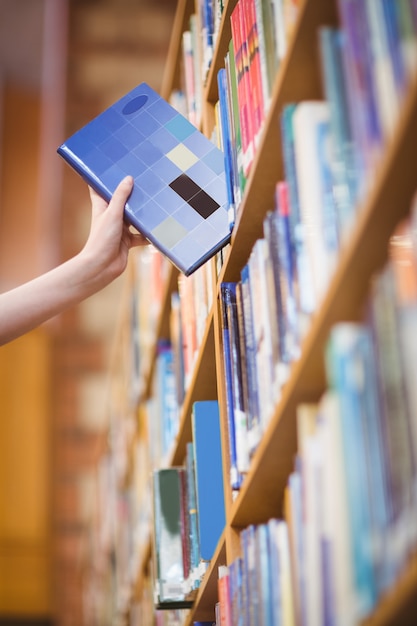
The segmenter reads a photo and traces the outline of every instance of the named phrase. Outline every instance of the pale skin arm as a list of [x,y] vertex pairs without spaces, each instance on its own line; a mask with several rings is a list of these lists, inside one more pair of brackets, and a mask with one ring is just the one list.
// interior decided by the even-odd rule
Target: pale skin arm
[[77,255],[46,273],[34,279],[0,295],[0,346],[35,328],[44,322],[102,289],[122,273],[126,267],[130,248],[139,245],[144,245],[148,242],[141,235],[132,233],[123,220],[123,210],[132,188],[133,181],[131,177],[126,177],[118,186],[109,204],[89,187],[92,206],[92,216],[90,232],[85,246]]

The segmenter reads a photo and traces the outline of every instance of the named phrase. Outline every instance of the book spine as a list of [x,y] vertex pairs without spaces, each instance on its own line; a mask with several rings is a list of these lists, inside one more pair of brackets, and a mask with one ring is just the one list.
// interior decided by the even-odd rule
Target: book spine
[[218,595],[220,607],[220,622],[219,626],[232,626],[232,613],[230,587],[230,576],[228,566],[219,566],[218,571]]
[[300,332],[298,326],[296,290],[296,272],[294,260],[294,244],[291,233],[289,194],[289,189],[287,181],[281,181],[276,184],[274,220],[272,224],[273,228],[271,235],[276,241],[277,268],[279,273],[279,283],[281,291],[283,322],[283,342],[282,357],[284,363],[289,364],[298,358],[300,352],[299,341]]
[[247,422],[248,426],[247,435],[248,440],[249,454],[252,455],[256,448],[259,442],[261,434],[261,429],[259,403],[259,397],[257,379],[256,344],[254,329],[253,311],[250,293],[249,276],[249,268],[246,263],[241,272],[241,282],[243,313],[247,379],[248,391],[248,403]]
[[249,465],[249,453],[247,443],[247,419],[243,399],[242,362],[242,356],[240,348],[239,328],[236,293],[237,289],[237,283],[231,282],[221,283],[221,288],[225,296],[225,303],[227,320],[229,332],[230,352],[230,363],[231,377],[230,382],[232,389],[232,400],[233,404],[231,414],[228,419],[234,420],[236,447],[236,459],[238,471],[243,474],[248,471]]
[[226,185],[228,200],[229,219],[230,231],[233,227],[235,222],[236,209],[234,195],[234,191],[236,184],[233,178],[234,171],[233,162],[233,150],[231,136],[232,132],[231,129],[228,90],[227,76],[225,68],[221,68],[217,75],[220,110],[221,126],[222,147],[224,155],[226,179]]
[[[326,354],[326,370],[330,387],[338,394],[341,410],[341,419],[345,458],[349,468],[347,475],[347,489],[350,535],[352,564],[355,596],[354,613],[358,619],[368,614],[374,608],[376,599],[376,585],[372,551],[368,548],[372,545],[371,514],[369,504],[371,496],[369,489],[367,455],[365,441],[363,407],[361,400],[365,378],[364,364],[361,358],[360,341],[364,331],[360,324],[348,323],[338,323],[331,329]],[[365,551],[364,546],[369,546]]]
[[253,135],[254,153],[258,145],[264,119],[264,104],[262,84],[261,63],[261,59],[259,45],[259,35],[254,0],[240,0],[243,4],[243,10],[242,14],[244,18],[247,45],[248,65],[250,88],[250,93],[252,105],[253,131]]
[[338,222],[338,230],[341,238],[346,239],[351,231],[354,220],[357,197],[357,183],[356,164],[357,160],[350,122],[343,64],[341,50],[343,44],[340,30],[329,27],[322,27],[319,31],[319,49],[325,96],[329,105],[330,121],[332,137],[332,147],[333,195],[335,200]]
[[243,169],[245,177],[248,176],[253,158],[253,143],[252,122],[253,118],[251,114],[250,103],[250,86],[248,82],[249,78],[247,56],[247,47],[242,30],[243,18],[242,14],[243,10],[240,0],[233,10],[230,18],[233,46],[236,69],[237,90],[239,107],[239,114],[242,142],[242,153]]
[[228,50],[226,65],[229,87],[230,100],[229,104],[231,115],[234,143],[234,160],[236,172],[234,196],[236,204],[236,212],[238,209],[244,192],[246,181],[243,165],[243,153],[242,136],[239,104],[237,79],[235,57],[233,44],[233,40],[231,39]]

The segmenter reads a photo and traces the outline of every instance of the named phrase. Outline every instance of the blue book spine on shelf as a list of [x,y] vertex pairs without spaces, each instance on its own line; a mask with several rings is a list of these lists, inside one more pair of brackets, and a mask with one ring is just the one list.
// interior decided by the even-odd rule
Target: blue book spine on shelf
[[221,439],[219,406],[217,401],[198,401],[193,404],[192,417],[192,430],[194,450],[196,487],[200,548],[201,558],[205,561],[210,561],[213,555],[225,526],[225,512]]
[[221,134],[225,165],[226,184],[229,206],[229,221],[230,229],[232,230],[235,220],[236,205],[234,195],[234,189],[236,184],[233,178],[234,167],[233,166],[233,149],[231,137],[231,127],[227,76],[225,68],[221,68],[218,73],[217,77],[219,97],[221,122]]
[[256,626],[259,619],[259,602],[257,581],[256,558],[256,526],[252,524],[242,530],[240,534],[243,559],[243,572],[246,596],[245,613],[246,617],[245,626]]
[[350,529],[351,553],[355,592],[357,605],[355,611],[359,618],[365,616],[374,608],[377,594],[372,546],[373,540],[370,502],[372,498],[369,487],[369,472],[370,460],[367,456],[365,414],[364,399],[366,379],[365,363],[362,356],[360,343],[364,332],[360,325],[352,323],[338,323],[331,329],[326,354],[326,368],[329,385],[339,395],[341,411],[341,420],[345,457],[349,469],[346,473],[348,506]]
[[239,489],[241,484],[241,476],[238,470],[237,457],[236,429],[234,415],[234,403],[232,381],[233,374],[232,367],[232,358],[230,346],[230,334],[229,321],[227,313],[227,302],[230,296],[228,288],[225,284],[221,284],[220,289],[220,301],[221,313],[223,358],[225,381],[224,380],[226,395],[226,407],[228,423],[229,456],[230,470],[230,482],[232,489]]
[[346,89],[346,83],[342,58],[343,35],[339,29],[328,27],[322,27],[319,31],[319,42],[321,57],[321,63],[325,94],[330,110],[330,121],[333,145],[332,150],[332,162],[334,197],[338,219],[339,233],[348,232],[353,220],[357,197],[357,160],[350,122]]
[[256,564],[259,605],[259,614],[261,617],[261,623],[267,625],[276,623],[273,619],[273,590],[270,565],[271,553],[271,547],[269,539],[269,528],[267,524],[258,524],[256,527]]
[[258,443],[260,427],[259,396],[257,382],[256,347],[253,320],[253,312],[250,294],[249,275],[249,269],[247,264],[242,268],[241,275],[242,298],[245,335],[246,357],[246,368],[248,391],[248,400],[247,423],[249,446],[249,453],[252,454]]
[[398,4],[397,0],[382,0],[382,5],[384,14],[387,37],[393,71],[393,75],[398,93],[403,94],[406,86],[406,73],[404,61],[401,48],[402,44],[398,20]]

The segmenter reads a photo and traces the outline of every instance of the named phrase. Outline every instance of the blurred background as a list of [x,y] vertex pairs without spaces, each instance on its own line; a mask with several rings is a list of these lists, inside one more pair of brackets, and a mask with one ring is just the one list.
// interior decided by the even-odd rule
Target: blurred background
[[[90,204],[86,185],[57,157],[56,148],[64,139],[137,84],[145,80],[155,89],[160,90],[176,4],[175,0],[0,0],[0,291],[8,290],[65,260],[82,249],[90,228]],[[0,348],[0,624],[83,626],[83,571],[86,566],[90,502],[94,495],[94,467],[106,444],[106,387],[123,283],[123,276],[100,293],[25,336]]]

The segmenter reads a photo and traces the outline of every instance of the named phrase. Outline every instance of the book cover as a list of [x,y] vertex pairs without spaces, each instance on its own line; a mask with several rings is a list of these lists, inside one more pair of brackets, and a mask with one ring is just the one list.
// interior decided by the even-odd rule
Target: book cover
[[219,406],[217,401],[198,401],[193,404],[192,417],[192,432],[194,448],[196,488],[200,549],[201,558],[205,561],[210,561],[213,555],[225,525],[225,510],[223,480]]
[[145,83],[141,83],[70,137],[56,151],[92,187],[108,202],[119,183],[127,174],[134,177],[134,187],[125,207],[125,218],[168,258],[184,274],[189,275],[213,256],[230,240],[227,197],[223,153],[193,125]]

